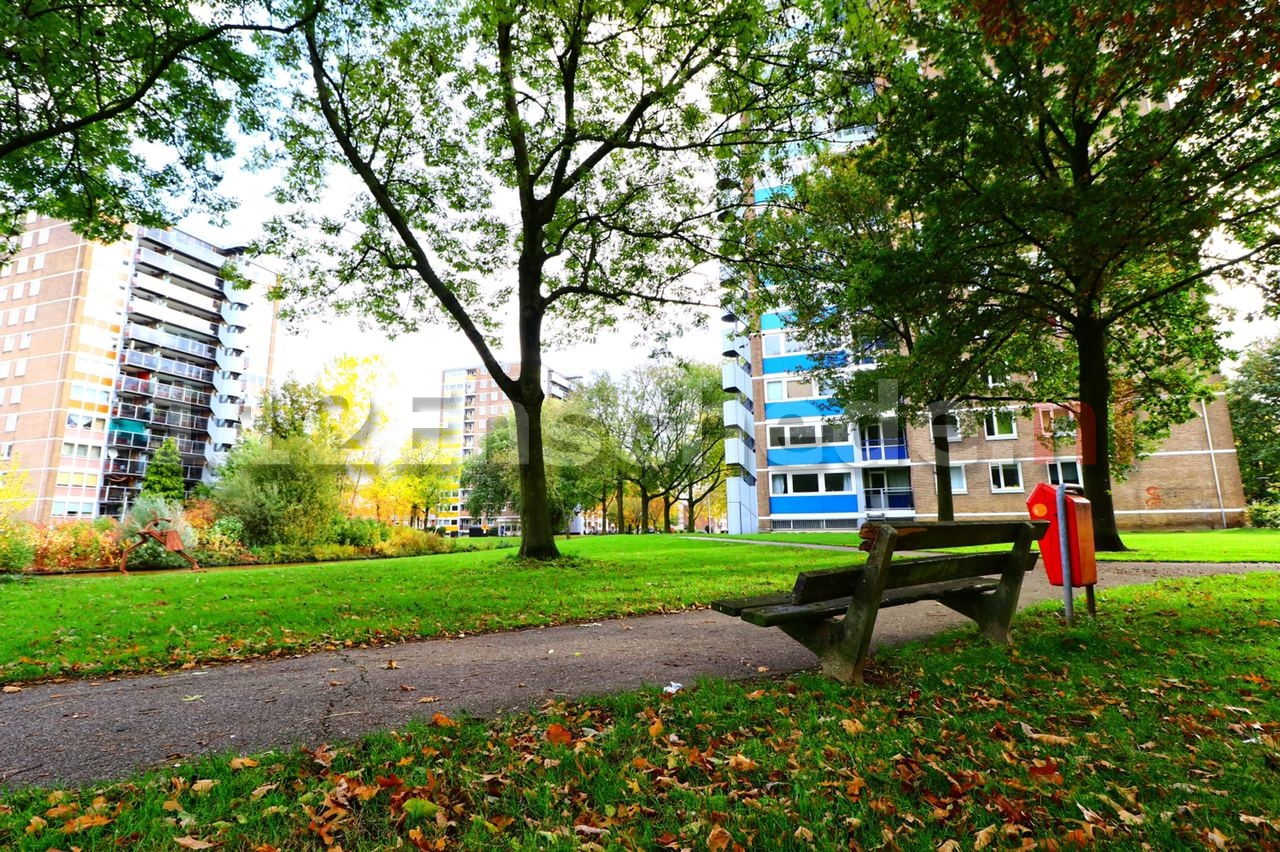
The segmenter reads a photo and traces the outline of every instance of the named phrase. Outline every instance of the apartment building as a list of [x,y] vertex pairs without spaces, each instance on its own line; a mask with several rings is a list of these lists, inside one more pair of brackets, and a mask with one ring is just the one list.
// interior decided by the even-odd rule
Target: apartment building
[[[876,518],[936,520],[938,508],[931,429],[887,416],[877,423],[854,424],[804,372],[811,362],[801,343],[788,337],[784,316],[773,313],[760,317],[757,334],[741,318],[725,312],[723,387],[736,397],[725,403],[726,459],[734,474],[728,481],[728,530],[737,533],[776,530],[850,530]],[[1037,482],[1080,482],[1080,446],[1076,425],[1065,410],[1044,404],[1025,416],[1010,409],[995,409],[968,416],[949,429],[955,519],[1026,518],[1026,498]],[[1180,424],[1153,454],[1136,462],[1112,490],[1121,529],[1232,527],[1243,525],[1245,501],[1224,394],[1219,394],[1188,423]],[[891,409],[894,400],[887,400],[880,410]]]
[[[270,373],[276,314],[265,293],[275,276],[234,249],[220,248],[178,231],[133,227],[125,240],[109,245],[83,239],[62,222],[33,214],[28,216],[18,252],[0,266],[0,454],[26,473],[36,501],[27,514],[37,522],[121,515],[138,495],[149,459],[164,440],[173,437],[182,456],[188,489],[211,478],[211,469],[234,443]],[[223,274],[230,264],[249,286],[243,289]]]
[[[446,369],[441,375],[441,447],[453,454],[459,464],[483,447],[484,437],[495,420],[506,417],[512,413],[512,404],[485,366],[480,365]],[[486,520],[503,535],[518,535],[520,528],[519,515],[511,508],[496,519],[472,519],[465,509],[468,494],[460,488],[449,493],[446,503],[434,514],[435,524],[447,527],[451,531],[463,531]],[[578,380],[545,367],[542,371],[541,385],[548,398],[565,399],[575,388]],[[501,362],[501,369],[510,377],[519,378],[521,365],[517,362]]]

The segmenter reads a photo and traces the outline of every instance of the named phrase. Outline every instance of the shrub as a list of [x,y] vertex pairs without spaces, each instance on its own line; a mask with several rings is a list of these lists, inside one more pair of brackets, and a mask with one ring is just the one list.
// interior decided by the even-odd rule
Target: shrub
[[334,521],[332,532],[332,540],[339,544],[365,548],[370,548],[387,539],[391,533],[390,528],[381,522],[371,518],[349,518],[343,517]]
[[432,533],[409,527],[395,527],[390,529],[390,537],[374,546],[376,553],[381,556],[393,557],[423,555],[450,552],[454,549],[454,541]]
[[35,550],[31,526],[21,523],[0,526],[0,573],[12,573],[26,571],[34,564]]
[[1248,505],[1247,510],[1247,515],[1250,525],[1257,528],[1280,528],[1280,502],[1256,502]]
[[34,566],[37,571],[76,570],[118,567],[121,553],[119,528],[112,519],[104,518],[95,521],[71,521],[53,525],[41,525],[34,528]]

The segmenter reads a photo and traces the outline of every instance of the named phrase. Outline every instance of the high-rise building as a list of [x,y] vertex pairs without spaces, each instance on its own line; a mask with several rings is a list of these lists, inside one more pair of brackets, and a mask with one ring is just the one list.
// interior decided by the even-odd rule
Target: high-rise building
[[[452,453],[459,464],[482,448],[485,435],[494,421],[510,415],[513,410],[512,404],[487,369],[481,365],[446,369],[442,374],[441,407],[441,447]],[[517,513],[509,507],[501,516],[492,519],[472,519],[466,509],[467,493],[459,488],[449,493],[446,504],[436,513],[436,523],[454,531],[463,530],[487,520],[502,534],[518,535],[520,521]],[[545,367],[542,371],[541,385],[547,398],[564,399],[575,389],[578,380]],[[517,379],[520,374],[520,363],[503,361],[500,366],[507,375]]]
[[275,276],[236,249],[220,248],[178,231],[136,227],[125,240],[109,245],[81,238],[66,223],[30,214],[17,253],[0,265],[0,456],[15,459],[14,469],[25,471],[36,501],[27,513],[35,522],[121,514],[138,494],[149,458],[168,437],[177,441],[188,488],[211,479],[211,470],[235,441],[271,371],[276,311],[265,295]]

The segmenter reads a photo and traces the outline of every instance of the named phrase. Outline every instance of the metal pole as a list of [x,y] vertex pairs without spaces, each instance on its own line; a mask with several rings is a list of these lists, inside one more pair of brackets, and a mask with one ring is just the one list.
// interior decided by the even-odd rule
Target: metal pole
[[1064,617],[1068,624],[1073,623],[1074,614],[1073,609],[1072,568],[1069,556],[1066,505],[1066,483],[1061,481],[1062,477],[1060,472],[1060,482],[1057,489],[1056,496],[1058,519],[1058,533],[1060,553],[1060,561],[1063,579]]

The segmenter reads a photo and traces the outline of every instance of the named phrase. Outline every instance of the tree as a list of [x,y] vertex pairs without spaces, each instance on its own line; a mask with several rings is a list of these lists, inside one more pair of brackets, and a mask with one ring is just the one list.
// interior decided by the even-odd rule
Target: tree
[[392,480],[409,505],[410,518],[420,519],[422,527],[426,526],[428,516],[454,487],[457,475],[457,466],[441,449],[438,445],[424,442],[415,444],[411,441],[401,451],[394,465]]
[[[312,78],[292,92],[289,113],[276,128],[291,171],[280,197],[301,207],[271,226],[265,248],[290,260],[291,273],[278,294],[296,302],[322,302],[324,311],[357,311],[391,330],[410,330],[439,315],[464,333],[516,411],[524,557],[556,557],[542,441],[542,348],[549,329],[607,329],[620,309],[646,316],[662,304],[700,304],[701,294],[686,273],[707,254],[715,211],[700,177],[713,171],[718,152],[796,138],[797,99],[809,97],[840,46],[824,40],[823,5],[809,0],[784,6],[752,0],[689,4],[667,0],[639,5],[610,0],[563,4],[537,0],[477,0],[415,4],[379,1],[330,4],[294,38],[280,40],[276,58],[287,68],[308,64]],[[335,167],[350,170],[364,186],[344,217],[308,215]],[[520,373],[507,374],[493,354],[491,336],[500,309],[516,318]]]
[[1150,436],[1193,414],[1190,402],[1208,393],[1206,377],[1222,359],[1204,301],[1211,277],[1239,280],[1254,275],[1277,296],[1274,268],[1278,255],[1276,167],[1280,153],[1280,129],[1274,119],[1280,98],[1267,57],[1280,32],[1275,8],[1265,4],[1159,3],[1041,0],[1011,4],[960,5],[900,0],[886,5],[885,29],[897,39],[896,61],[883,70],[884,87],[865,122],[875,125],[874,139],[853,154],[861,172],[885,189],[896,216],[915,210],[926,255],[940,272],[968,271],[961,283],[972,298],[1021,321],[1028,333],[1061,340],[1063,354],[1077,365],[1070,398],[1081,408],[1083,483],[1092,504],[1096,544],[1100,549],[1121,549],[1112,500],[1113,410],[1141,404],[1135,427]]
[[1238,375],[1228,383],[1228,403],[1236,441],[1237,453],[1245,494],[1250,502],[1268,502],[1280,499],[1280,337],[1254,343],[1240,364]]
[[186,495],[182,461],[176,441],[172,436],[164,440],[147,465],[141,489],[140,496],[151,496],[164,501],[180,503]]
[[264,65],[240,45],[247,33],[288,32],[294,23],[272,21],[270,4],[249,2],[199,7],[171,0],[108,0],[104,2],[59,4],[38,0],[8,5],[0,31],[0,185],[0,237],[16,234],[23,213],[32,210],[71,221],[78,231],[92,238],[117,239],[128,222],[162,227],[175,215],[168,207],[179,196],[216,211],[224,206],[215,191],[219,178],[212,163],[235,153],[229,122],[235,115],[249,131],[261,127],[254,104],[263,94],[255,89]]
[[312,544],[326,541],[340,513],[339,476],[342,467],[335,450],[304,435],[268,441],[254,434],[241,439],[231,451],[212,490],[212,498],[221,511],[239,519],[244,524],[244,542],[250,545],[277,544]]
[[263,395],[260,414],[255,424],[255,431],[271,439],[285,439],[305,435],[315,435],[324,428],[326,418],[325,393],[316,382],[303,383],[291,373],[277,386],[269,387]]
[[459,487],[468,493],[464,507],[473,519],[491,519],[498,516],[517,501],[519,496],[515,443],[513,424],[506,418],[491,422],[489,431],[484,436],[482,450],[464,461],[459,478]]

